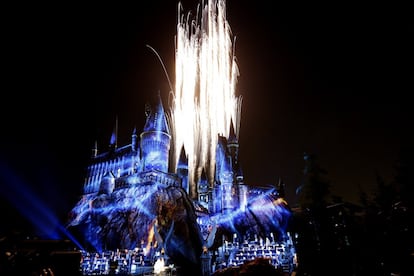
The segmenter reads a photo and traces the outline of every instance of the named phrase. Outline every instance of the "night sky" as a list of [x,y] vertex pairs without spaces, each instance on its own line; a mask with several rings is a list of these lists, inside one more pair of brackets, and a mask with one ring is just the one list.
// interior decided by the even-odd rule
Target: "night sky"
[[[319,165],[327,171],[332,193],[357,202],[360,185],[368,193],[375,193],[376,173],[390,183],[398,152],[402,146],[413,146],[411,94],[413,90],[413,21],[408,8],[375,3],[371,5],[359,3],[275,3],[271,1],[227,0],[227,18],[236,39],[235,46],[240,73],[237,90],[243,98],[240,140],[240,156],[246,183],[250,185],[276,184],[280,176],[286,184],[288,202],[296,203],[295,190],[302,180],[304,164],[303,152],[315,153]],[[11,223],[23,224],[18,206],[30,211],[27,216],[37,216],[34,206],[42,204],[63,220],[81,194],[85,171],[95,139],[100,150],[106,150],[115,121],[118,116],[118,145],[128,144],[134,126],[140,132],[144,125],[145,105],[159,90],[166,104],[170,88],[160,62],[146,44],[155,49],[162,59],[172,80],[174,76],[174,38],[176,31],[178,1],[155,0],[147,4],[91,3],[79,5],[61,3],[3,7],[2,54],[3,79],[1,117],[0,162],[1,199],[4,219]],[[185,13],[195,10],[199,1],[182,1]],[[33,205],[23,191],[27,191],[39,201]]]

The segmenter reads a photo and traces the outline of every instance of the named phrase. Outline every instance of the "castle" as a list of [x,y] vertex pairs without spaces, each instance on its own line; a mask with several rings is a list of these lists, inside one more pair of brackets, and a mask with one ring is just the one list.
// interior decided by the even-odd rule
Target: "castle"
[[117,133],[115,129],[111,137],[108,151],[99,153],[96,144],[92,151],[91,163],[88,168],[83,190],[84,194],[111,194],[113,191],[134,185],[142,185],[151,181],[156,181],[166,186],[182,187],[196,204],[210,214],[228,213],[238,209],[245,210],[248,204],[249,194],[267,193],[271,188],[273,193],[283,196],[283,182],[276,187],[250,187],[245,183],[239,159],[239,144],[232,123],[230,127],[229,137],[218,136],[218,140],[216,152],[216,159],[215,178],[212,186],[203,168],[196,184],[196,193],[191,195],[190,186],[190,181],[188,173],[188,161],[184,147],[182,147],[178,164],[175,172],[171,172],[169,156],[171,137],[161,97],[159,95],[158,102],[153,110],[148,112],[144,128],[138,139],[136,128],[132,132],[130,144],[121,147],[117,146]]
[[[291,213],[285,200],[283,182],[267,187],[250,186],[245,183],[239,156],[238,136],[241,98],[234,96],[238,70],[234,57],[230,33],[225,17],[225,0],[209,1],[201,10],[200,22],[181,18],[177,25],[176,48],[176,85],[170,113],[166,113],[159,93],[157,101],[146,109],[146,120],[142,133],[133,130],[130,144],[117,146],[117,124],[111,137],[108,150],[99,153],[96,142],[93,149],[91,162],[87,169],[82,196],[70,213],[68,227],[79,232],[87,251],[96,252],[102,256],[110,250],[112,256],[121,249],[134,252],[133,256],[116,257],[136,267],[155,266],[161,258],[168,258],[169,262],[182,268],[208,275],[215,266],[222,267],[237,265],[260,256],[271,259],[274,266],[280,266],[287,258],[290,271],[294,253],[292,241],[286,229]],[[127,265],[129,271],[133,266]]]
[[[112,135],[108,151],[99,153],[95,143],[83,188],[83,194],[75,207],[71,210],[68,228],[78,228],[87,252],[96,252],[103,257],[94,259],[108,264],[108,256],[103,262],[105,252],[111,251],[111,257],[120,249],[132,250],[136,268],[154,265],[161,252],[175,264],[196,269],[203,267],[203,274],[212,267],[223,267],[240,264],[247,260],[266,255],[275,266],[282,266],[281,255],[287,262],[288,270],[292,270],[294,248],[286,227],[291,213],[283,196],[283,183],[270,187],[258,187],[248,186],[244,181],[239,159],[239,144],[231,124],[228,138],[218,135],[217,140],[215,171],[213,181],[209,180],[203,168],[196,182],[196,193],[192,192],[188,171],[188,160],[183,146],[175,171],[170,171],[170,144],[172,139],[167,118],[160,95],[158,101],[152,108],[147,110],[145,126],[139,136],[136,129],[133,130],[130,143],[120,148],[117,144],[117,125]],[[124,264],[127,257],[119,258]],[[92,271],[89,265],[85,271]]]

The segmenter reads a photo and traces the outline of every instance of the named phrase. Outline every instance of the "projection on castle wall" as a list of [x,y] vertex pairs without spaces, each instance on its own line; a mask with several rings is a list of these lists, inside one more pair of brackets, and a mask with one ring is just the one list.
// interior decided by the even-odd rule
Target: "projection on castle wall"
[[225,1],[210,0],[199,10],[201,15],[197,19],[179,15],[175,45],[175,85],[168,93],[173,96],[166,109],[159,93],[146,114],[146,122],[142,132],[132,131],[130,144],[118,147],[116,134],[111,140],[109,148],[100,153],[95,146],[84,184],[84,193],[71,211],[68,228],[81,234],[85,249],[92,252],[102,252],[108,250],[127,249],[132,250],[138,248],[148,255],[161,252],[177,265],[199,268],[203,252],[215,252],[229,243],[238,244],[262,241],[273,243],[289,240],[286,228],[290,213],[283,198],[283,184],[262,188],[250,186],[245,183],[239,158],[239,132],[242,100],[240,96],[236,97],[236,85],[239,74],[234,54],[230,28],[225,15]]

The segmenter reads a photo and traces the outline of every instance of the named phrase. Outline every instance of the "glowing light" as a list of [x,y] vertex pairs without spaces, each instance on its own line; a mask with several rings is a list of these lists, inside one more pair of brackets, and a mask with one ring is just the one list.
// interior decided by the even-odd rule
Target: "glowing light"
[[180,151],[183,144],[188,157],[190,193],[193,197],[196,192],[196,182],[200,175],[203,167],[206,171],[211,185],[214,178],[215,154],[217,143],[217,135],[223,135],[228,138],[231,120],[234,125],[236,135],[238,136],[239,130],[241,98],[235,95],[237,79],[239,72],[234,53],[231,30],[226,18],[226,6],[224,0],[210,0],[201,9],[201,16],[194,19],[188,14],[186,18],[181,12],[181,7],[179,3],[175,58],[175,89],[172,102],[170,123],[174,137],[175,165],[178,162]]
[[165,271],[165,263],[163,258],[159,258],[159,260],[158,258],[154,265],[154,274],[159,274],[164,271]]
[[37,235],[50,239],[57,239],[61,238],[61,234],[67,235],[66,231],[62,232],[63,229],[61,224],[53,209],[33,190],[30,187],[20,175],[16,172],[6,163],[0,160],[0,181],[4,182],[9,184],[7,188],[2,190],[1,198],[6,200],[24,217],[32,224]]
[[150,224],[148,233],[147,244],[145,248],[146,248],[146,252],[150,252],[151,246],[152,248],[152,243],[154,236],[154,229],[155,219],[154,219],[151,224]]

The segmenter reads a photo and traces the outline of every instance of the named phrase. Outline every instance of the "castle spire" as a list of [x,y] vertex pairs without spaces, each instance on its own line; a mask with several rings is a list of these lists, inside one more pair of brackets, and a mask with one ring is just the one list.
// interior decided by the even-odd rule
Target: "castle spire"
[[147,116],[146,124],[145,124],[144,128],[144,132],[153,131],[160,131],[169,134],[169,130],[165,114],[161,97],[160,93],[158,93],[158,102],[155,108],[151,110]]
[[188,167],[188,159],[185,151],[184,144],[181,148],[180,156],[178,161],[177,168],[177,173],[178,175],[181,179],[182,186],[183,188],[187,193],[188,194],[190,193],[189,186]]
[[171,137],[169,133],[166,116],[164,110],[160,94],[158,94],[158,102],[155,108],[149,111],[144,128],[144,130],[141,134],[140,144],[141,154],[143,162],[143,171],[156,170],[164,172],[168,172],[168,166],[170,143]]
[[188,159],[185,151],[184,144],[181,148],[180,155],[178,162],[177,168],[184,168],[188,169]]
[[208,208],[209,197],[208,192],[209,194],[209,188],[207,176],[205,169],[203,168],[201,173],[200,178],[198,182],[198,199],[201,204],[206,208]]
[[230,127],[229,136],[227,142],[227,147],[229,151],[231,159],[231,164],[232,162],[233,169],[236,169],[238,165],[239,144],[238,141],[237,136],[236,136],[233,124],[233,123],[232,119],[230,123]]
[[110,143],[110,148],[111,148],[115,150],[117,147],[117,143],[118,127],[118,116],[116,116],[115,121],[115,125],[111,136]]
[[230,123],[230,127],[228,140],[228,144],[238,144],[238,140],[236,135],[235,132],[233,122],[233,120],[231,120]]
[[136,151],[137,149],[137,134],[136,127],[134,127],[132,134],[131,141],[131,145],[132,151]]

